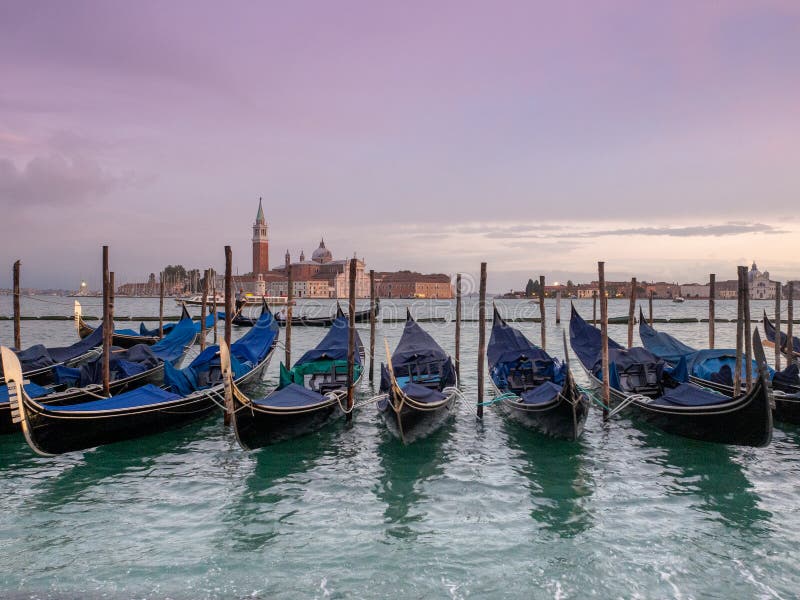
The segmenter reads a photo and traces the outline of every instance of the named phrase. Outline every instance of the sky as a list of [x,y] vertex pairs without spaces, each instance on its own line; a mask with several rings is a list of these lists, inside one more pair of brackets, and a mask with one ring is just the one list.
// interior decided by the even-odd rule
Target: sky
[[437,1],[238,2],[0,1],[0,264],[0,287],[9,287],[13,260],[22,259],[23,286],[75,289],[81,280],[100,286],[101,246],[108,243],[116,282],[141,281],[167,264],[224,269],[224,244],[233,247],[235,272],[251,270],[251,228],[261,196],[269,225],[271,264],[281,265],[285,251],[310,254],[323,236],[337,259],[357,253],[373,269],[474,274],[487,261],[490,292],[522,288],[529,277],[581,281],[596,279],[597,260],[605,260],[608,279],[655,279],[684,282],[734,278],[736,265],[754,262],[778,280],[800,279],[800,4],[796,0],[635,2]]

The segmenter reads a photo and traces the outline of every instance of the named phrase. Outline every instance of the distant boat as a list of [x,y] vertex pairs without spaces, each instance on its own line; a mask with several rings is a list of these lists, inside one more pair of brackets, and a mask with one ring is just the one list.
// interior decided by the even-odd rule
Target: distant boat
[[672,299],[674,300],[671,300],[675,303],[681,303],[685,302],[685,299],[683,297],[679,296]]
[[[250,294],[245,294],[245,304],[260,305],[264,299],[269,306],[286,305],[286,297],[280,296],[264,296],[262,297]],[[202,305],[202,293],[185,298],[174,298],[178,304],[182,304],[200,306]],[[217,306],[224,306],[225,302],[225,297],[218,294],[216,298],[216,302]],[[214,304],[214,297],[209,295],[206,301],[207,306]]]

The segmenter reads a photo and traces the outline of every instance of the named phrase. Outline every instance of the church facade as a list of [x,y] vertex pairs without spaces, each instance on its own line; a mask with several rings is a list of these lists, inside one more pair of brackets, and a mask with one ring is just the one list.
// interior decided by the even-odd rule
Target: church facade
[[[355,253],[351,258],[336,259],[322,238],[309,260],[302,249],[298,261],[292,261],[290,251],[285,252],[283,265],[269,269],[269,228],[263,210],[262,200],[259,199],[257,215],[252,227],[252,274],[237,278],[236,285],[258,296],[286,296],[288,291],[288,272],[291,267],[293,296],[297,298],[344,299],[349,298],[350,266],[354,261],[356,272],[355,289],[357,298],[370,298],[369,274],[364,258],[358,258]],[[427,275],[408,271],[375,273],[376,292],[379,297],[402,298],[453,298],[450,275],[442,274]]]

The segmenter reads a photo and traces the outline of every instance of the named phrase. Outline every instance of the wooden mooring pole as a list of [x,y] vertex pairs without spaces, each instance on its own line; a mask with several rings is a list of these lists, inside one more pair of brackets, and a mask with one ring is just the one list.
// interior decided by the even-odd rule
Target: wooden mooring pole
[[631,283],[628,321],[628,336],[627,340],[629,349],[633,347],[633,339],[635,315],[635,308],[637,297],[637,281],[636,277],[632,277]]
[[597,327],[596,326],[597,324],[597,303],[598,293],[595,291],[592,292],[593,306],[592,320],[593,326]]
[[603,412],[603,419],[607,421],[609,417],[610,397],[609,373],[608,332],[608,321],[607,304],[605,284],[604,262],[599,260],[598,264],[599,286],[600,305],[601,317],[601,350],[602,372],[602,400],[604,405]]
[[348,325],[348,359],[347,380],[348,384],[347,389],[347,411],[346,421],[351,423],[354,399],[355,347],[356,332],[355,327],[356,291],[356,277],[357,273],[356,269],[357,265],[355,258],[349,260],[349,302]]
[[477,368],[478,386],[477,417],[483,419],[484,375],[485,345],[486,300],[486,277],[487,263],[482,261],[480,271],[479,298],[479,334],[478,349]]
[[200,348],[201,352],[206,349],[206,335],[207,331],[206,326],[206,319],[207,305],[209,286],[209,269],[205,269],[204,280],[201,308],[201,316]]
[[110,298],[109,289],[110,283],[108,257],[108,246],[102,246],[102,270],[103,292],[103,354],[102,361],[103,383],[103,393],[106,397],[110,396],[110,363],[111,345],[113,338],[113,326],[110,315]]
[[213,320],[213,344],[218,345],[218,326],[217,328],[218,318],[217,293],[216,288],[216,274],[214,269],[209,269],[212,286],[212,308],[214,317]]
[[285,361],[284,363],[287,369],[291,369],[291,340],[292,332],[293,304],[294,300],[293,287],[294,282],[293,277],[293,269],[291,263],[287,268],[287,303],[285,315]]
[[560,324],[561,320],[561,312],[560,308],[561,302],[561,292],[559,289],[556,293],[556,324]]
[[545,302],[545,276],[540,274],[539,281],[539,299],[541,335],[541,348],[546,351],[546,325]]
[[741,391],[741,374],[742,368],[743,336],[744,325],[743,314],[743,298],[744,294],[743,285],[743,270],[746,277],[746,267],[739,266],[737,269],[737,308],[736,331],[736,354],[734,380],[734,396],[740,395]]
[[460,344],[461,330],[462,310],[461,287],[461,275],[459,272],[456,276],[456,301],[455,332],[455,367],[457,378],[460,383]]
[[781,282],[776,282],[775,307],[775,355],[774,362],[776,371],[781,371]]
[[709,315],[709,322],[708,341],[710,349],[714,349],[715,341],[715,299],[716,295],[715,286],[715,274],[710,274],[709,293],[709,303],[708,307]]
[[370,356],[369,379],[371,384],[374,380],[374,357],[375,343],[376,321],[376,299],[375,276],[375,271],[371,269],[369,277],[370,279]]
[[743,278],[744,293],[743,302],[744,330],[744,337],[746,369],[746,387],[748,394],[751,390],[753,385],[753,359],[752,336],[752,330],[750,304],[750,293],[749,278],[745,267]]
[[[787,334],[785,351],[787,355],[787,367],[795,364],[795,358],[793,348],[793,282],[789,281],[787,285]],[[776,340],[779,345],[781,340]]]
[[653,322],[653,292],[654,291],[650,290],[649,295],[649,324],[652,328]]
[[13,308],[14,330],[14,347],[21,351],[21,327],[20,323],[21,319],[20,300],[20,270],[21,260],[16,260],[13,265]]
[[[225,319],[224,342],[229,350],[231,343],[233,305],[232,274],[232,252],[230,246],[224,246],[225,256]],[[225,395],[225,400],[224,425],[228,427],[231,423],[233,408],[232,390]]]
[[159,299],[160,297],[159,306],[159,338],[163,338],[163,328],[164,306],[164,272],[162,271],[159,277]]

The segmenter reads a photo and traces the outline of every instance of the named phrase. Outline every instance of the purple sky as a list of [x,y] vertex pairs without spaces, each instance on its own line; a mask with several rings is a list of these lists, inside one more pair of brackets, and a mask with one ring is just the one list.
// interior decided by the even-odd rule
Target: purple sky
[[75,288],[82,277],[98,287],[102,243],[109,243],[117,281],[141,280],[167,263],[223,267],[223,245],[231,244],[239,272],[250,270],[250,228],[261,195],[270,227],[272,264],[281,263],[284,251],[311,253],[322,234],[337,257],[357,251],[372,268],[475,273],[481,260],[489,261],[490,290],[519,287],[532,275],[588,281],[603,258],[610,277],[655,277],[682,281],[735,276],[735,265],[756,261],[778,278],[800,277],[800,222],[797,218],[800,166],[800,5],[796,0],[747,2],[310,2],[5,2],[0,3],[0,230],[4,258],[0,286],[8,286],[13,259],[23,259],[23,285]]

